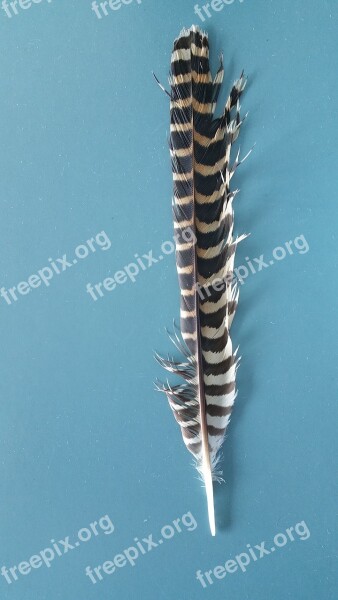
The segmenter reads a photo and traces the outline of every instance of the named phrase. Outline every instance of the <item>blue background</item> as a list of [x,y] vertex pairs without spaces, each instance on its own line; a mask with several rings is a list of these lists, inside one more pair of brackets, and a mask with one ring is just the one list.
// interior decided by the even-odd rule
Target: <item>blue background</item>
[[[90,0],[46,0],[10,18],[0,11],[0,165],[0,284],[9,289],[65,253],[73,258],[75,248],[104,229],[111,242],[110,250],[98,251],[10,305],[0,297],[0,487],[0,567],[18,565],[57,540],[70,536],[107,513],[116,527],[114,533],[96,538],[10,585],[0,576],[0,598],[17,600],[139,598],[172,600],[210,598],[295,600],[312,599],[334,600],[338,592],[334,558],[337,431],[337,192],[338,6],[335,0],[236,1],[202,23],[194,14],[194,1],[135,1],[99,20],[92,11]],[[270,258],[275,247],[304,234],[309,247],[246,279],[233,329],[233,342],[241,347],[242,363],[238,375],[239,394],[224,448],[225,483],[216,490],[217,536],[212,540],[208,528],[205,497],[164,396],[154,391],[153,381],[163,373],[152,357],[154,349],[164,353],[173,350],[164,330],[179,313],[179,294],[173,254],[140,274],[134,284],[127,282],[94,302],[86,291],[87,282],[99,283],[151,249],[158,257],[162,242],[172,239],[170,163],[168,153],[168,100],[152,80],[152,70],[166,83],[173,39],[194,21],[209,31],[214,68],[220,51],[224,52],[226,79],[223,97],[244,66],[250,80],[241,105],[250,113],[240,136],[244,153],[256,142],[254,153],[237,173],[234,184],[242,190],[235,203],[237,233],[252,232],[238,249],[237,264],[245,264],[245,256]],[[126,566],[94,586],[85,575],[85,566],[98,566],[132,544],[135,537],[158,536],[161,528],[190,510],[199,525],[193,532],[184,531],[140,559],[134,568]],[[312,534],[308,540],[291,542],[274,553],[204,589],[196,579],[196,570],[207,571],[260,542],[304,520]]]

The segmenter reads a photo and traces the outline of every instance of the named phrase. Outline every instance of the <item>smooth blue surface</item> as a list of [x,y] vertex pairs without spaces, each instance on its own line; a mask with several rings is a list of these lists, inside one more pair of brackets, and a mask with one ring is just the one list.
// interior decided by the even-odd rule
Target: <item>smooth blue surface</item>
[[[9,290],[65,254],[72,262],[77,247],[104,230],[112,245],[104,251],[100,246],[85,259],[9,304],[0,296],[0,505],[0,566],[14,567],[68,536],[74,545],[78,531],[107,514],[116,529],[109,535],[103,531],[70,551],[10,583],[0,575],[0,598],[17,600],[98,599],[197,600],[205,598],[241,600],[333,600],[338,596],[334,542],[336,534],[337,380],[337,270],[338,6],[335,0],[234,1],[202,23],[194,13],[194,2],[141,0],[97,19],[88,0],[43,0],[9,18],[0,10],[0,203],[0,284]],[[244,153],[256,142],[255,151],[238,173],[234,185],[242,188],[235,205],[237,233],[252,232],[238,249],[237,266],[262,255],[268,264],[275,248],[303,235],[310,250],[294,253],[249,277],[244,284],[232,336],[243,356],[238,378],[239,394],[224,449],[224,484],[216,489],[217,537],[209,537],[205,498],[165,398],[154,391],[153,380],[163,374],[152,358],[155,349],[164,353],[172,350],[164,330],[178,316],[179,298],[173,253],[154,265],[95,301],[86,290],[87,283],[97,284],[150,251],[158,258],[162,242],[171,239],[171,175],[167,144],[168,100],[155,85],[151,72],[166,82],[172,42],[182,28],[195,22],[209,31],[214,67],[220,50],[225,53],[226,91],[244,66],[250,81],[241,105],[251,113],[240,135]],[[304,520],[310,532],[308,539],[297,538],[246,567],[202,587],[195,572],[210,570],[265,540],[270,549],[274,536]],[[158,540],[162,528],[190,511],[198,525],[187,527],[136,560],[93,585],[84,568],[97,567],[151,534]]]

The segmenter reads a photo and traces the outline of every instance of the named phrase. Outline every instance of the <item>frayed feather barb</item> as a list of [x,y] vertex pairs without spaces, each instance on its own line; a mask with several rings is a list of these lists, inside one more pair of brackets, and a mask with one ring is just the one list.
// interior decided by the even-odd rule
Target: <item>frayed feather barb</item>
[[[217,468],[220,452],[236,396],[236,373],[239,361],[230,336],[230,328],[238,303],[238,289],[233,280],[234,261],[237,244],[247,236],[233,237],[234,220],[233,201],[237,191],[230,191],[230,182],[235,171],[244,159],[240,160],[239,153],[230,165],[231,148],[238,136],[242,122],[239,101],[246,83],[244,72],[234,84],[222,114],[218,119],[214,114],[223,79],[224,72],[222,56],[216,76],[212,79],[209,66],[209,48],[207,35],[194,26],[188,30],[183,30],[174,43],[171,64],[170,87],[170,150],[174,182],[173,211],[176,245],[176,258],[181,296],[181,309],[180,334],[175,331],[172,341],[184,357],[181,362],[156,356],[160,364],[170,373],[180,376],[185,383],[173,386],[168,383],[156,387],[166,394],[175,419],[180,426],[185,445],[195,458],[197,469],[205,484],[211,533],[215,536],[215,521],[213,495],[213,480],[219,481],[221,474]],[[191,235],[185,235],[188,229]]]

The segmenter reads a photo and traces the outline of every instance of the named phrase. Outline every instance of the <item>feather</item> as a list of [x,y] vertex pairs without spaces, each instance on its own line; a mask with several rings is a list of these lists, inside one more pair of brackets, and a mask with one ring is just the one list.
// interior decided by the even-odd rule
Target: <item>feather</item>
[[246,83],[243,72],[233,86],[221,117],[215,118],[214,113],[224,74],[222,57],[214,80],[210,74],[208,36],[194,25],[188,30],[183,30],[174,43],[171,61],[170,92],[170,151],[172,164],[174,191],[172,204],[176,246],[176,258],[181,300],[180,309],[180,335],[176,332],[173,341],[183,358],[179,360],[156,358],[168,372],[182,377],[184,383],[173,386],[168,383],[157,387],[166,394],[175,418],[180,426],[185,445],[195,458],[197,468],[205,484],[211,533],[215,536],[215,520],[213,494],[213,480],[219,480],[221,474],[217,469],[220,453],[236,395],[236,372],[238,365],[237,351],[234,351],[230,335],[230,328],[238,304],[238,290],[233,278],[234,261],[237,244],[246,236],[235,238],[233,232],[234,224],[233,201],[237,191],[230,191],[230,180],[241,161],[238,154],[231,166],[230,161],[231,147],[238,136],[241,125],[239,100]]

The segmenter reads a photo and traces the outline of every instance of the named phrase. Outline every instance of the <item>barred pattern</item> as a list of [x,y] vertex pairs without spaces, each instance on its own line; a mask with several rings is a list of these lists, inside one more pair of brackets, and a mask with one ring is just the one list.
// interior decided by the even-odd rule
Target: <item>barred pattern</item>
[[243,74],[234,84],[221,117],[213,118],[224,74],[222,58],[216,76],[212,79],[209,66],[209,47],[207,35],[194,26],[188,30],[183,30],[174,44],[171,65],[171,102],[170,149],[174,182],[173,213],[176,238],[176,256],[181,298],[181,332],[183,343],[176,334],[175,343],[185,356],[182,362],[159,359],[164,368],[183,377],[185,383],[175,386],[165,385],[160,389],[166,393],[175,417],[181,428],[184,441],[188,449],[196,457],[197,466],[204,479],[209,470],[217,480],[216,464],[236,395],[236,371],[238,363],[229,332],[238,302],[238,291],[232,280],[236,247],[241,238],[233,239],[234,214],[233,203],[235,193],[230,191],[230,181],[240,161],[239,154],[230,166],[230,153],[232,145],[238,136],[241,125],[239,99],[247,81]]

